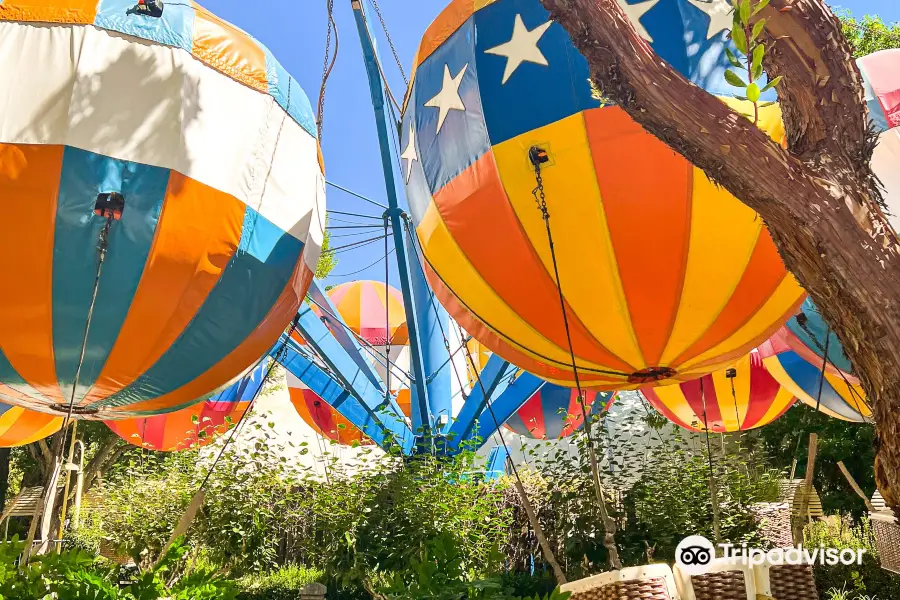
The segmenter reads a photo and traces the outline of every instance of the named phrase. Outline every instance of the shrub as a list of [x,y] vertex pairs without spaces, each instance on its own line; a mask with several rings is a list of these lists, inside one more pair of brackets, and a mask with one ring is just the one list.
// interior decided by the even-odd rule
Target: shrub
[[823,598],[830,598],[829,593],[834,590],[834,597],[850,600],[863,600],[867,597],[885,599],[900,598],[900,577],[881,569],[873,530],[868,518],[863,518],[859,525],[855,525],[847,518],[834,517],[812,524],[806,528],[805,543],[808,547],[847,548],[866,550],[861,565],[838,565],[834,566],[816,565],[814,570],[817,586]]
[[241,591],[237,596],[238,600],[297,600],[300,590],[308,584],[319,582],[325,576],[322,571],[295,565],[289,565],[265,575],[249,575],[238,580],[237,585]]

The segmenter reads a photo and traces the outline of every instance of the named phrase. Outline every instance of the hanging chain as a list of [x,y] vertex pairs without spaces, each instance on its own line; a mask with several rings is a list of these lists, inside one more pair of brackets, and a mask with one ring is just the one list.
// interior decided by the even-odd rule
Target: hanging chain
[[532,192],[545,224],[551,257],[562,316],[573,373],[584,423],[584,429],[588,444],[590,464],[595,492],[605,532],[604,545],[609,553],[609,560],[613,569],[621,569],[621,564],[615,539],[617,525],[610,515],[607,507],[605,494],[602,488],[595,448],[597,447],[592,431],[592,415],[588,414],[585,396],[581,383],[569,323],[552,233],[541,169],[541,165],[550,161],[547,151],[537,146],[529,148],[529,158],[534,168],[536,186]]
[[[325,101],[327,82],[336,62],[338,53],[339,41],[337,27],[333,17],[334,4],[334,0],[326,0],[327,22],[326,42],[323,65],[323,72],[317,108],[317,132],[320,145],[321,143],[323,130]],[[335,45],[333,57],[331,53],[332,34],[334,37]]]
[[395,46],[387,27],[379,6],[377,0],[372,0],[372,4],[378,17],[392,53],[402,77],[405,85],[409,86],[409,82]]

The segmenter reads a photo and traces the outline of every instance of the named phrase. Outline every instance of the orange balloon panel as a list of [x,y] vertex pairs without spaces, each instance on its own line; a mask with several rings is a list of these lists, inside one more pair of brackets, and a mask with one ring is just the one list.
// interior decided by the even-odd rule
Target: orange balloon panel
[[[570,336],[582,385],[602,390],[630,389],[688,381],[732,363],[764,341],[791,316],[806,294],[786,270],[761,218],[615,106],[606,105],[591,88],[586,61],[538,0],[496,0],[489,2],[453,2],[425,35],[406,107],[401,140],[407,195],[432,287],[453,317],[482,344],[517,366],[564,387],[574,387]],[[707,65],[724,63],[723,40],[690,29],[709,17],[673,0],[660,0],[659,11],[649,11],[657,51],[674,64],[693,65],[686,76],[740,111],[753,112],[749,104],[721,95],[728,87]],[[778,106],[763,107],[759,126],[775,140],[784,141],[784,130]],[[547,154],[539,175],[550,219],[545,220],[535,201],[536,173],[529,154],[535,146]],[[564,300],[558,296],[557,266]],[[548,223],[553,237],[554,258],[548,236]]]
[[134,445],[152,450],[169,452],[187,450],[205,446],[237,424],[249,406],[250,402],[206,401],[176,412],[139,419],[132,419],[106,422],[107,426],[121,438]]
[[0,404],[0,447],[6,448],[26,445],[45,438],[59,431],[63,423],[63,417],[42,413],[15,406]]
[[747,430],[763,426],[775,420],[794,404],[796,399],[790,391],[780,385],[766,369],[759,354],[755,351],[728,367],[692,381],[668,386],[643,388],[642,393],[654,407],[671,421],[687,429],[695,431],[730,432]]

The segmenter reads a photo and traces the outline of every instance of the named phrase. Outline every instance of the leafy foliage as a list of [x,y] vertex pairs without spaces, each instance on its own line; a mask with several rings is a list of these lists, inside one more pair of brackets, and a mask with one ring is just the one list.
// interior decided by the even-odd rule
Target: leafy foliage
[[849,10],[838,14],[841,20],[843,33],[852,44],[854,51],[854,55],[858,58],[881,50],[893,48],[900,48],[900,23],[887,24],[879,17],[875,15],[867,15],[859,19],[853,17]]
[[33,557],[26,566],[18,566],[18,559],[25,545],[16,538],[0,546],[0,598],[7,600],[50,600],[56,598],[71,600],[160,600],[164,598],[172,600],[233,600],[236,594],[234,586],[210,571],[196,570],[186,577],[169,578],[173,566],[183,561],[187,550],[181,541],[176,542],[156,565],[137,574],[133,581],[123,586],[119,585],[119,570],[99,565],[91,554],[79,549]]
[[845,600],[871,600],[876,598],[887,599],[900,597],[900,578],[881,569],[873,530],[868,518],[863,518],[856,526],[848,518],[832,517],[823,522],[818,522],[808,527],[805,533],[805,542],[808,547],[847,548],[866,550],[861,565],[839,565],[832,567],[820,565],[815,565],[815,576],[818,589],[828,593],[833,590],[829,597]]
[[317,582],[325,576],[322,571],[291,564],[264,575],[249,575],[238,580],[237,584],[241,591],[238,595],[238,600],[295,600],[299,597],[300,591],[306,585]]
[[743,95],[737,96],[740,100],[746,100],[752,103],[754,108],[753,120],[754,124],[758,123],[761,94],[778,86],[781,78],[777,77],[764,84],[760,83],[764,76],[762,63],[765,56],[766,46],[760,40],[765,27],[766,18],[755,18],[768,5],[771,0],[734,0],[733,25],[730,38],[743,58],[740,58],[727,48],[725,50],[727,58],[732,67],[743,70],[745,74],[739,75],[737,71],[726,70],[724,75],[727,82],[731,85],[744,90]]
[[331,232],[327,229],[328,219],[326,214],[326,228],[324,234],[322,245],[322,251],[317,266],[315,274],[316,279],[325,279],[337,265],[338,260],[333,250],[331,250]]

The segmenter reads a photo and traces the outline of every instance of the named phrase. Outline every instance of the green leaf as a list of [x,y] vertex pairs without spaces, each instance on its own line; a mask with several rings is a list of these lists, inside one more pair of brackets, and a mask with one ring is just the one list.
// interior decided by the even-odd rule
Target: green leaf
[[764,9],[770,2],[770,0],[761,0],[754,8],[750,17],[754,16]]
[[743,68],[744,66],[730,49],[726,47],[725,50],[726,56],[732,66],[739,69]]
[[747,88],[747,99],[752,102],[758,102],[761,94],[761,91],[759,87],[756,83],[751,83]]
[[761,91],[764,92],[777,87],[780,83],[784,76],[779,76],[769,82]]
[[739,11],[740,21],[745,25],[749,24],[750,13],[751,11],[750,0],[741,0]]
[[732,39],[736,47],[742,54],[746,55],[748,52],[748,48],[746,35],[743,29],[736,24],[732,29]]
[[725,71],[725,78],[728,83],[733,86],[742,88],[747,87],[747,84],[734,72],[729,69]]
[[762,62],[765,52],[765,46],[761,44],[754,48],[751,66],[752,77],[755,82],[762,74]]
[[755,23],[753,27],[751,37],[751,41],[756,40],[765,27],[766,23],[766,19],[761,19]]

